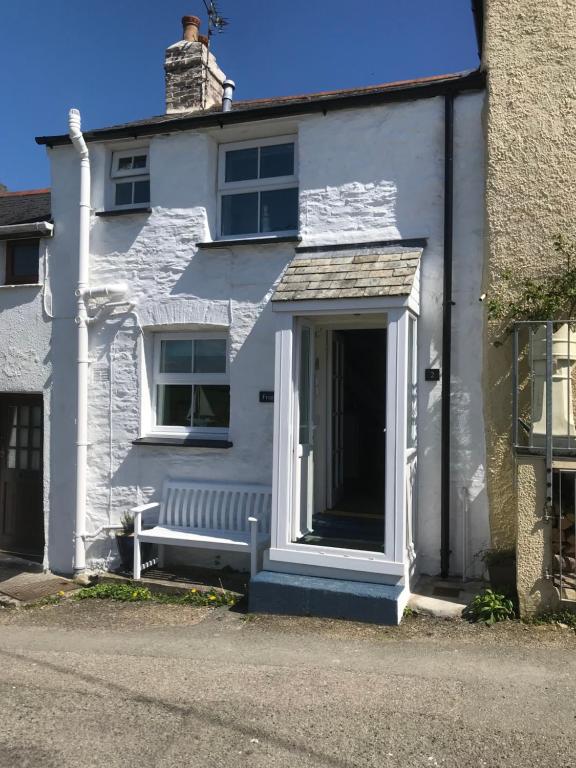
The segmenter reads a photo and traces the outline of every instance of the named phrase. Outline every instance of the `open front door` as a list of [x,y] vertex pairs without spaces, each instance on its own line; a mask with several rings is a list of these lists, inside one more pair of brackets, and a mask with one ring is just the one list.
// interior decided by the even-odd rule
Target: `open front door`
[[337,331],[331,331],[330,375],[331,379],[330,386],[329,442],[329,468],[327,505],[330,510],[336,507],[341,500],[343,493],[344,470],[344,345],[341,334]]
[[297,457],[297,481],[299,505],[299,514],[294,516],[294,524],[293,539],[298,540],[312,529],[312,522],[314,498],[314,416],[313,412],[315,372],[314,331],[312,325],[303,323],[300,327],[299,336],[298,416]]

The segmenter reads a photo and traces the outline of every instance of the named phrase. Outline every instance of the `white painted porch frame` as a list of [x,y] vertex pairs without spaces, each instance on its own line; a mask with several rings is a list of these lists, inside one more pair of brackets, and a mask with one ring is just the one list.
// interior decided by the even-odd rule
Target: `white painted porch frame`
[[[273,308],[280,318],[280,326],[276,332],[275,388],[273,460],[273,475],[270,561],[348,570],[402,577],[406,574],[406,432],[408,341],[408,327],[410,310],[417,315],[418,307],[412,296],[400,299],[328,300],[274,303]],[[295,485],[295,421],[299,359],[297,337],[298,318],[356,314],[387,314],[387,359],[386,430],[385,552],[381,553],[332,548],[294,543],[290,535]]]

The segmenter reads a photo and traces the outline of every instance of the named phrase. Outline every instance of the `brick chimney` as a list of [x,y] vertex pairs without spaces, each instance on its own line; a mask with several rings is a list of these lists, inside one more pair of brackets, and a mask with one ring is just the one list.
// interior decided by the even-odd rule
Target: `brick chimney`
[[226,78],[218,66],[215,58],[208,48],[208,38],[199,34],[200,20],[197,16],[184,16],[182,20],[183,30],[183,39],[167,48],[165,56],[166,114],[171,114],[208,109],[215,106],[222,106],[223,84]]

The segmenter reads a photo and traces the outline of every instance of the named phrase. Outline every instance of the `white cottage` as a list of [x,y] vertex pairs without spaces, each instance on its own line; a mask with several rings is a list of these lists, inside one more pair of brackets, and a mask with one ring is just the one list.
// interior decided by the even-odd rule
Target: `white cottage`
[[0,193],[0,550],[22,558],[40,560],[44,557],[45,542],[43,512],[49,501],[49,472],[42,469],[49,464],[49,444],[44,440],[43,425],[49,417],[49,405],[44,396],[50,386],[51,372],[50,341],[51,300],[47,270],[48,242],[53,230],[50,209],[50,191],[46,189]]
[[473,555],[488,541],[481,387],[482,338],[481,283],[483,264],[483,76],[477,72],[295,97],[232,102],[233,86],[219,70],[194,17],[184,17],[184,38],[166,52],[167,109],[164,115],[81,134],[78,116],[73,114],[69,135],[40,137],[51,158],[54,235],[49,248],[52,312],[50,401],[53,417],[47,427],[51,454],[46,515],[46,566],[58,571],[111,566],[117,553],[111,532],[123,514],[137,504],[160,501],[160,519],[141,537],[159,543],[165,560],[249,569],[249,515],[258,518],[250,597],[254,609],[321,613],[396,622],[418,573],[474,575],[480,568]]

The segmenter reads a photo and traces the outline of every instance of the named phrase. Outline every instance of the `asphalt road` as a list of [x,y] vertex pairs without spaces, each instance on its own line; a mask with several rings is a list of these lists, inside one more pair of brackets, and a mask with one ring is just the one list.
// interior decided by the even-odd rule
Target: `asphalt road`
[[547,633],[517,638],[429,631],[424,621],[411,632],[364,630],[304,621],[247,620],[219,611],[196,623],[161,627],[147,623],[137,628],[108,616],[108,622],[70,622],[62,612],[62,620],[0,622],[0,767],[89,768],[198,766],[204,768],[245,766],[350,768],[354,766],[403,767],[576,766],[576,644],[570,632],[565,642]]

